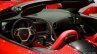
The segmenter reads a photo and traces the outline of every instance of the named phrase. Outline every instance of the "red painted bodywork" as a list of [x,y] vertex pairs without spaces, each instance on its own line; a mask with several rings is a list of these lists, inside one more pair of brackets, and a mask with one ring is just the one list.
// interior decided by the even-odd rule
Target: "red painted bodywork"
[[12,0],[8,0],[10,1],[0,1],[0,11],[8,8],[16,5],[21,3],[29,1],[34,1],[32,0],[22,0],[18,1]]
[[81,13],[85,15],[93,14],[97,13],[97,6],[91,6],[89,7],[84,11]]
[[[29,49],[14,43],[8,41],[3,39],[4,38],[0,38],[0,54],[36,54],[40,52],[36,52],[32,50],[34,49],[31,50]],[[78,33],[74,30],[66,30],[68,31],[64,31],[58,38],[52,46],[51,48],[54,50],[59,47],[62,43],[65,38],[66,40],[66,37],[71,36],[69,35],[75,34],[78,41]],[[72,53],[76,54],[80,54],[80,52],[79,52],[73,48],[68,45],[64,45],[62,48],[56,51],[52,52],[44,52],[41,54],[54,54],[58,53],[63,54],[68,54],[66,53],[70,54]],[[35,42],[32,44],[35,45],[36,44],[37,45]],[[40,44],[39,46],[41,47]],[[34,45],[34,47],[35,47],[35,46]],[[36,47],[37,47],[38,46],[36,46]],[[43,46],[42,47],[43,49]]]
[[0,11],[1,11],[10,7],[16,5],[20,3],[21,2],[17,2],[7,1],[0,1]]
[[51,5],[46,5],[46,9],[53,9],[59,8],[63,7],[59,4],[49,4]]
[[68,45],[65,45],[63,48],[57,51],[53,52],[45,52],[42,54],[82,54],[80,52]]
[[97,40],[96,42],[97,37],[97,33],[92,36],[84,36],[86,40],[87,40],[91,43],[97,46]]
[[[32,50],[30,50],[26,48],[20,46],[12,43],[0,38],[0,54],[37,54],[39,53]],[[68,45],[65,45],[63,48],[57,51],[53,52],[44,52],[41,54],[71,54],[71,53],[75,54],[79,54],[81,53]]]
[[[0,11],[1,11],[8,8],[16,5],[21,3],[29,1],[33,1],[34,3],[34,0],[26,0],[16,1],[12,0],[10,1],[0,1]],[[44,8],[49,9],[54,9],[61,8],[61,5],[57,4],[49,4],[51,5],[46,5],[46,7]]]
[[69,30],[65,31],[59,35],[59,36],[52,46],[51,48],[55,50],[56,49],[62,44],[67,37],[73,34],[77,35],[76,36],[76,40],[78,40],[78,35],[77,31],[73,30]]
[[0,54],[37,54],[37,53],[26,48],[24,48],[18,45],[16,45],[12,43],[0,38]]

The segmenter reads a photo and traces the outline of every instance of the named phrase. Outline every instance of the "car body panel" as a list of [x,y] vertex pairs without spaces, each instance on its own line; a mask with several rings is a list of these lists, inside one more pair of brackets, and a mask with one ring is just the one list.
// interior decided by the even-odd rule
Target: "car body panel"
[[[0,1],[0,11],[1,11],[8,8],[16,5],[24,2],[33,1],[34,3],[34,0],[24,0],[20,1]],[[44,8],[49,9],[54,9],[61,8],[61,5],[59,4],[52,4],[48,5]]]
[[0,11],[8,8],[15,5],[20,3],[21,2],[17,2],[7,1],[0,1]]
[[[7,41],[1,38],[0,39],[0,54],[38,54],[40,52],[36,52],[28,49],[20,46]],[[68,45],[65,46],[60,50],[53,52],[44,52],[41,54],[54,54],[58,53],[62,54],[65,53],[69,54],[73,53],[76,54],[80,54],[80,52],[79,52]]]
[[0,54],[35,54],[37,53],[26,48],[22,47],[18,45],[16,45],[1,38],[0,39]]
[[65,45],[63,48],[57,51],[53,52],[45,52],[42,54],[82,54],[80,52],[75,49],[74,49],[70,46],[69,45]]
[[5,1],[1,0],[0,1],[0,11],[8,8],[16,5],[21,3],[29,1],[34,1],[32,0],[18,0],[20,1],[14,0],[3,0]]
[[93,44],[97,46],[97,33],[92,36],[84,36],[86,40]]

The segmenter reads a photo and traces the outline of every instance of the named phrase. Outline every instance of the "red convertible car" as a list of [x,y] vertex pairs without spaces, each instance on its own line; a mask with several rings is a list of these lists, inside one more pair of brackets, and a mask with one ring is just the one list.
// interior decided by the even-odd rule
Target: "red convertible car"
[[[96,54],[97,52],[97,30],[96,26],[97,21],[96,17],[89,17],[80,15],[78,12],[79,9],[88,5],[94,1],[90,0],[42,0],[38,1],[39,0],[32,2],[34,1],[19,2],[19,1],[12,4],[5,7],[0,6],[0,8],[2,8],[0,12],[0,54]],[[86,13],[87,11],[85,10],[84,12]],[[0,3],[1,4],[3,4],[3,2]],[[4,5],[6,5],[5,3]]]

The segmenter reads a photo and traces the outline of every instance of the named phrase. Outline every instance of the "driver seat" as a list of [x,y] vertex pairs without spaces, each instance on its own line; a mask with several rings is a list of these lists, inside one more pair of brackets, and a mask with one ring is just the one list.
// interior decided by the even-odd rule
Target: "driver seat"
[[[73,30],[69,30],[65,31],[59,35],[59,36],[51,47],[45,48],[34,47],[31,49],[37,52],[53,52],[55,50],[59,50],[57,49],[61,47],[59,46],[63,47],[64,46],[69,43],[74,41],[78,40],[78,35],[77,31]],[[63,44],[61,43],[66,43],[62,46],[60,46]],[[65,41],[66,41],[67,42],[65,42]]]

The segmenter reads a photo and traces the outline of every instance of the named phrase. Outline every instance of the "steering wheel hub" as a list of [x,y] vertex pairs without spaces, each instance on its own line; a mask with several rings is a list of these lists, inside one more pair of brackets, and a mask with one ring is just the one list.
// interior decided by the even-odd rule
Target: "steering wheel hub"
[[14,35],[18,36],[22,41],[27,41],[30,37],[33,33],[34,35],[34,31],[29,28],[20,28],[18,29],[17,29]]

